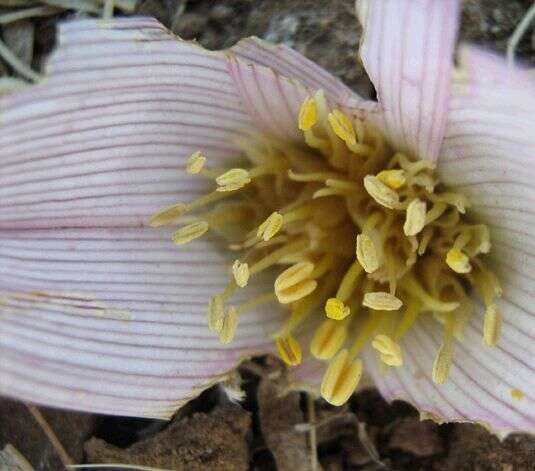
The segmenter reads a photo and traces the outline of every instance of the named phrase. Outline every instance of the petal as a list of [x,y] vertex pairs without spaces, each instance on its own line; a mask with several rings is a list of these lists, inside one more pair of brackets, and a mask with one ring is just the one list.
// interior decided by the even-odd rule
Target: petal
[[[369,351],[367,359],[379,388],[388,399],[403,398],[419,408],[445,420],[462,420],[481,421],[498,431],[535,431],[535,363],[535,311],[533,307],[535,271],[535,245],[531,236],[535,230],[535,217],[532,209],[535,198],[533,186],[535,142],[533,138],[535,99],[535,83],[527,70],[510,69],[502,59],[474,48],[463,47],[460,55],[463,68],[457,76],[452,98],[447,131],[439,163],[442,180],[468,195],[472,203],[471,211],[479,221],[487,223],[491,230],[493,263],[503,284],[504,292],[500,305],[504,320],[502,336],[496,348],[487,348],[482,342],[483,313],[475,313],[462,342],[455,345],[454,364],[448,382],[443,385],[435,385],[430,378],[433,360],[441,342],[439,325],[429,320],[421,320],[402,343],[407,356],[406,366],[382,376],[377,371],[373,354]],[[515,389],[523,391],[523,399],[512,398],[511,391]]]
[[223,268],[230,261],[213,249],[214,240],[199,241],[183,251],[170,246],[169,231],[162,233],[151,229],[123,228],[85,229],[17,230],[0,232],[0,283],[3,292],[0,312],[1,392],[19,399],[60,407],[114,414],[156,417],[169,417],[182,402],[219,378],[247,354],[269,349],[268,334],[278,327],[283,313],[272,309],[247,313],[241,321],[236,338],[229,348],[220,344],[218,338],[208,331],[206,323],[207,299],[227,283],[228,275]]
[[[399,368],[390,368],[386,374],[380,374],[375,355],[370,350],[366,354],[366,366],[371,372],[378,387],[387,400],[402,399],[414,404],[419,411],[430,414],[437,421],[468,421],[479,422],[498,432],[511,432],[516,431],[533,432],[535,428],[535,377],[533,373],[533,359],[535,354],[534,333],[524,332],[516,316],[526,319],[526,313],[506,300],[502,305],[503,310],[510,313],[509,319],[505,318],[501,340],[496,347],[486,347],[482,341],[482,311],[475,315],[466,329],[464,342],[454,342],[454,362],[447,382],[441,385],[435,384],[431,378],[433,361],[441,343],[441,327],[429,318],[419,320],[402,341],[405,365]],[[521,390],[524,395],[522,399],[515,399],[511,393],[515,389]]]
[[376,109],[376,104],[360,97],[341,81],[322,68],[293,49],[283,44],[272,44],[255,37],[240,40],[235,46],[229,49],[237,58],[251,64],[266,66],[277,74],[291,79],[295,79],[307,87],[313,90],[323,89],[327,95],[333,101],[358,110],[368,111]]
[[[170,243],[170,233],[144,227],[149,216],[161,207],[178,201],[187,201],[206,190],[202,178],[186,177],[183,171],[187,155],[201,149],[211,161],[235,157],[238,151],[232,140],[256,123],[244,105],[226,54],[208,52],[190,43],[178,41],[153,19],[129,18],[108,22],[84,20],[62,25],[58,49],[48,65],[49,76],[39,85],[1,99],[0,123],[2,158],[0,165],[0,370],[0,393],[27,401],[94,412],[168,418],[180,404],[232,368],[236,361],[253,351],[268,351],[269,335],[279,324],[283,313],[274,309],[257,310],[244,316],[234,342],[229,347],[221,345],[205,326],[207,297],[221,290],[228,279],[227,260],[209,238],[181,250]],[[287,99],[304,96],[303,86],[277,76],[272,86],[281,85]],[[281,107],[276,94],[269,95],[270,106]],[[262,68],[266,81],[276,76]],[[257,90],[247,88],[255,103]],[[297,104],[291,100],[291,112],[295,112]]]
[[459,2],[455,0],[434,1],[430,0],[378,0],[373,2],[363,1],[357,2],[357,9],[364,28],[360,51],[364,65],[376,89],[379,103],[385,112],[375,120],[397,149],[407,151],[421,158],[432,160],[437,158],[446,127],[453,53],[458,21]]

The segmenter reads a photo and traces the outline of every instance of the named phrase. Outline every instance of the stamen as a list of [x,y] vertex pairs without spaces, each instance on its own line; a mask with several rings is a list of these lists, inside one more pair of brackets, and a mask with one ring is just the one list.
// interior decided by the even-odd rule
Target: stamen
[[185,226],[174,232],[172,236],[172,239],[174,243],[179,245],[188,243],[202,236],[208,231],[209,227],[208,223],[205,221],[200,221]]
[[432,377],[433,381],[438,384],[443,384],[447,381],[453,361],[453,339],[455,328],[455,317],[453,313],[449,313],[445,321],[445,329],[443,342],[438,352],[433,364]]
[[492,304],[487,307],[484,319],[484,341],[486,345],[491,346],[495,346],[499,338],[501,333],[502,321],[502,317],[500,312],[496,304]]
[[325,311],[328,318],[336,320],[341,320],[349,316],[350,312],[350,308],[344,304],[344,302],[339,299],[335,298],[329,298],[326,303],[325,307]]
[[405,223],[403,227],[405,235],[410,236],[414,236],[418,234],[424,227],[426,218],[426,203],[416,198],[410,202],[407,208],[406,217]]
[[247,263],[242,263],[238,260],[236,260],[233,265],[232,268],[233,275],[237,285],[242,288],[246,286],[248,282],[249,278],[249,267]]
[[268,241],[278,233],[282,227],[284,219],[282,215],[275,210],[259,227],[257,233],[257,237],[261,237],[264,241]]
[[402,301],[395,296],[389,293],[385,292],[369,292],[364,294],[362,305],[370,308],[376,310],[383,310],[388,311],[397,310],[401,308],[403,304]]
[[281,337],[276,339],[276,344],[278,351],[280,357],[286,364],[291,366],[295,366],[300,364],[302,360],[302,353],[301,348],[298,342],[291,334],[285,337]]
[[215,190],[219,192],[223,192],[234,191],[240,189],[246,185],[251,182],[250,174],[247,170],[240,168],[236,168],[229,170],[216,178],[216,182],[219,187]]
[[390,187],[391,189],[396,190],[402,187],[406,183],[406,179],[404,170],[400,169],[394,169],[390,170],[384,170],[380,172],[376,175],[378,179],[386,185]]
[[231,343],[235,335],[236,330],[238,326],[239,318],[237,311],[235,307],[231,306],[224,317],[222,327],[219,333],[220,341],[224,344]]
[[313,97],[307,96],[301,106],[298,121],[299,129],[306,131],[312,128],[317,121],[317,108],[316,103]]
[[345,342],[347,335],[347,323],[343,322],[338,322],[327,318],[316,331],[311,343],[310,348],[312,355],[316,358],[324,360],[329,360],[335,355]]
[[379,268],[379,261],[376,248],[374,242],[369,236],[364,233],[357,235],[356,242],[356,256],[358,261],[363,268],[367,273],[372,273]]
[[514,388],[516,389],[512,389],[510,393],[512,398],[516,400],[522,400],[524,397],[524,395],[522,391],[518,389]]
[[221,295],[215,295],[210,298],[208,310],[208,326],[211,331],[215,332],[219,332],[223,329],[224,313],[224,304],[223,299]]
[[433,365],[432,374],[432,378],[435,383],[439,384],[443,384],[448,380],[449,374],[453,361],[453,346],[451,340],[444,342],[439,349],[435,358]]
[[349,145],[356,144],[356,135],[351,118],[341,111],[334,109],[328,116],[328,121],[336,135],[345,142]]
[[204,166],[206,161],[206,157],[202,155],[201,151],[197,151],[192,154],[188,160],[186,168],[188,174],[197,174],[201,172]]
[[387,208],[392,209],[399,208],[399,195],[375,176],[371,175],[367,175],[364,179],[364,186],[369,195],[379,204]]
[[186,205],[182,203],[178,203],[171,206],[166,207],[159,211],[150,218],[149,225],[152,227],[159,227],[173,222],[185,213],[187,209]]
[[274,286],[275,293],[280,303],[285,304],[296,301],[308,295],[315,290],[317,286],[317,282],[308,278],[314,269],[314,265],[310,262],[300,262],[287,269],[280,274],[275,281]]
[[468,257],[464,253],[457,249],[453,248],[448,251],[446,258],[446,263],[454,272],[462,274],[471,272],[472,268]]
[[321,394],[324,399],[332,405],[339,406],[344,404],[354,392],[359,382],[362,375],[363,365],[360,359],[352,359],[349,355],[348,350],[344,349],[337,354],[330,362],[321,384]]
[[397,367],[403,365],[403,360],[401,348],[399,344],[386,335],[381,334],[374,337],[372,343],[372,347],[376,349],[380,353],[380,357],[382,362],[389,366],[393,366]]

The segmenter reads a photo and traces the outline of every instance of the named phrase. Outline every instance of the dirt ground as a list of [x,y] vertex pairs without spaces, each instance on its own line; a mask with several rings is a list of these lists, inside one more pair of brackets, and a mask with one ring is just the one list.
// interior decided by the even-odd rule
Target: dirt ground
[[[74,463],[129,463],[171,470],[199,471],[254,470],[351,470],[524,471],[535,470],[535,438],[514,434],[502,443],[479,426],[467,424],[437,425],[429,421],[421,422],[412,406],[399,402],[388,405],[375,390],[360,391],[344,408],[334,408],[297,392],[279,397],[284,389],[287,374],[277,361],[265,358],[242,365],[238,374],[246,394],[243,403],[233,403],[216,385],[180,411],[172,422],[110,417],[42,409],[38,410],[58,440],[56,444],[50,430],[46,435],[27,406],[4,398],[0,402],[0,449],[9,442],[20,451],[37,471],[55,471],[63,469],[62,461],[70,460]],[[227,48],[243,37],[255,35],[272,42],[284,42],[314,60],[362,94],[370,96],[372,89],[356,55],[360,32],[354,17],[353,0],[140,0],[134,12],[154,16],[186,40],[195,38],[208,49]],[[531,4],[530,0],[465,0],[462,15],[461,40],[470,40],[503,52],[508,38]],[[58,8],[52,15],[2,25],[2,39],[23,63],[39,71],[54,42],[55,24],[62,18],[78,13]],[[518,47],[518,58],[535,65],[535,36],[532,28]],[[0,14],[17,11],[19,1],[0,0]],[[22,76],[5,62],[0,61],[0,76]],[[2,464],[3,456],[0,452],[0,471],[16,469]],[[116,14],[133,13],[126,9]]]

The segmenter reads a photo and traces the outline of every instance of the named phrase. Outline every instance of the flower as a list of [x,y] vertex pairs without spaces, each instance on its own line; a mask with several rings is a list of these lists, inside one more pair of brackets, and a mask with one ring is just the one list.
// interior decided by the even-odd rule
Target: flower
[[[333,403],[342,403],[355,388],[363,371],[370,372],[386,399],[405,398],[429,416],[446,420],[475,420],[504,431],[534,429],[533,378],[532,248],[529,234],[535,223],[530,207],[534,80],[528,71],[507,68],[497,57],[467,46],[460,50],[460,70],[451,81],[458,6],[456,1],[359,2],[359,15],[365,27],[361,56],[377,91],[379,107],[360,98],[329,74],[290,49],[247,39],[224,53],[207,52],[193,44],[176,40],[155,21],[133,17],[105,23],[86,20],[64,24],[58,50],[49,63],[49,76],[42,84],[3,99],[0,135],[3,156],[0,165],[0,257],[2,261],[0,311],[0,393],[55,406],[109,413],[157,417],[169,417],[181,402],[224,375],[243,356],[276,348],[300,379],[313,382],[322,377],[321,394]],[[231,254],[220,241],[242,234],[249,229]],[[275,279],[264,269],[277,262],[288,264]],[[480,292],[484,308],[472,301],[470,285]],[[234,163],[241,152],[249,158],[248,166]],[[292,314],[272,307],[274,302],[292,307]],[[177,220],[182,225],[173,231],[164,224]],[[206,303],[210,299],[209,329],[206,325]],[[437,184],[437,174],[452,190]]]

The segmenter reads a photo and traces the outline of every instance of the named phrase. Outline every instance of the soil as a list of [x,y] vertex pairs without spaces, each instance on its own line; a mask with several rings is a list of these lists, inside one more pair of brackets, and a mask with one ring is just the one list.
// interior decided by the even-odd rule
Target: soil
[[[523,471],[535,470],[535,438],[519,434],[510,436],[503,443],[479,426],[467,424],[448,424],[439,426],[430,421],[420,421],[414,408],[402,402],[386,403],[375,390],[366,390],[355,395],[346,406],[337,409],[303,394],[285,394],[286,372],[276,359],[263,358],[244,365],[238,370],[246,398],[238,403],[229,400],[217,385],[180,410],[172,422],[110,417],[45,409],[39,409],[74,463],[120,462],[180,470],[303,470],[322,469],[326,471],[350,470]],[[218,49],[229,47],[243,37],[254,35],[275,43],[282,42],[296,49],[321,65],[363,95],[369,96],[374,92],[356,55],[360,32],[353,11],[353,0],[141,0],[136,12],[153,16],[185,39],[196,39],[207,48]],[[531,4],[531,0],[464,0],[460,39],[478,43],[504,53],[508,38]],[[9,442],[21,452],[37,471],[56,471],[64,468],[56,449],[23,404],[3,399],[0,403],[0,449]],[[55,27],[59,20],[73,14],[73,10],[65,10],[44,19],[34,19],[2,27],[2,38],[24,62],[39,70],[54,44]],[[517,56],[529,64],[535,64],[535,36],[532,27],[519,44]],[[17,75],[4,63],[0,62],[0,75]],[[318,465],[313,461],[317,452]]]

